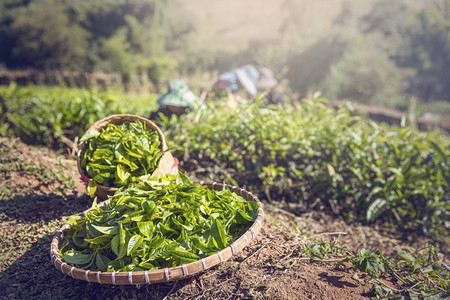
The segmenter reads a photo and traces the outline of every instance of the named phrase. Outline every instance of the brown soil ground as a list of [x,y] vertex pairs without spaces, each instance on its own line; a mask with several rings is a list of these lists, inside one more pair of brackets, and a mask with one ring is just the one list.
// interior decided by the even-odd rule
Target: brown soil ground
[[[58,155],[44,147],[30,147],[15,139],[0,138],[0,294],[7,299],[46,299],[51,298],[118,299],[127,298],[150,299],[370,299],[367,293],[372,285],[367,275],[353,269],[353,265],[346,260],[362,247],[370,249],[384,248],[387,254],[410,248],[409,243],[402,242],[391,228],[379,226],[372,227],[352,224],[323,212],[313,211],[299,215],[292,214],[293,209],[274,202],[265,204],[266,217],[262,232],[255,241],[240,253],[221,265],[189,279],[169,283],[144,286],[110,286],[76,280],[59,272],[50,262],[48,255],[51,236],[66,221],[68,216],[83,210],[89,206],[90,200],[84,193],[84,186],[80,183],[75,161],[69,157],[60,154],[61,167],[57,167]],[[305,253],[306,245],[313,241],[317,242],[326,241],[330,247],[329,254],[321,259],[313,258]],[[380,277],[388,287],[397,287],[396,279]]]

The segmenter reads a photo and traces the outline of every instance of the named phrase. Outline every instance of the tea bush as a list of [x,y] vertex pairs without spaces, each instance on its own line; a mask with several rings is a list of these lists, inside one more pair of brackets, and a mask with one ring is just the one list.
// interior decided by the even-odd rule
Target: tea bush
[[79,137],[96,121],[112,114],[123,113],[129,113],[149,115],[151,110],[156,109],[156,96],[128,95],[120,91],[92,92],[84,89],[61,87],[48,87],[36,86],[20,87],[13,85],[0,87],[1,112],[0,119],[0,135],[6,135],[10,134],[21,137],[24,142],[31,144],[44,144],[53,148],[58,148],[63,146],[62,142]]
[[[216,105],[205,110],[190,113],[179,118],[163,118],[157,122],[164,131],[172,153],[180,159],[181,167],[193,177],[218,181],[226,181],[265,195],[268,200],[283,200],[307,204],[311,208],[318,206],[325,206],[349,219],[356,219],[368,222],[381,218],[411,229],[422,228],[433,233],[445,232],[450,225],[450,138],[442,132],[422,132],[412,128],[393,127],[375,123],[355,114],[350,107],[342,107],[337,111],[327,107],[322,98],[314,101],[304,100],[296,105],[283,107],[274,106],[264,107],[258,104],[243,106],[235,111]],[[155,96],[132,96],[119,92],[104,92],[94,93],[80,89],[56,87],[19,87],[12,85],[8,87],[0,87],[1,112],[0,117],[0,135],[14,134],[29,143],[44,144],[54,148],[62,147],[62,141],[81,136],[89,126],[97,120],[111,114],[123,112],[146,116],[150,110],[155,108]]]
[[441,132],[421,132],[415,129],[391,127],[377,124],[353,113],[351,107],[343,107],[336,111],[329,108],[320,99],[315,101],[304,100],[299,104],[282,108],[276,106],[262,107],[257,104],[243,107],[236,112],[219,108],[191,113],[180,118],[162,119],[162,125],[170,146],[181,162],[181,167],[197,177],[219,181],[225,181],[257,191],[265,191],[268,198],[306,203],[312,206],[319,204],[326,205],[336,213],[349,218],[371,222],[380,217],[405,227],[443,232],[449,225],[450,197],[450,170],[449,165],[450,139]]

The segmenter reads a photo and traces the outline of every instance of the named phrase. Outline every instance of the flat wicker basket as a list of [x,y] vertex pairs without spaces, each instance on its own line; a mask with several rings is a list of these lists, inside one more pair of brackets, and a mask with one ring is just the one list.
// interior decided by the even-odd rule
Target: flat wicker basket
[[[163,176],[169,173],[176,175],[178,171],[178,162],[171,154],[168,150],[165,138],[163,133],[157,125],[148,119],[138,116],[127,114],[115,114],[117,115],[112,115],[97,121],[86,132],[93,130],[99,131],[108,124],[113,124],[118,125],[126,123],[130,123],[138,120],[146,124],[147,128],[151,128],[157,132],[160,138],[161,144],[161,150],[165,152],[159,160],[158,166],[150,176],[153,177]],[[91,180],[81,166],[81,158],[84,150],[88,144],[87,142],[82,142],[78,145],[77,156],[77,162],[78,170],[81,175],[81,179],[86,182]],[[119,189],[115,187],[109,187],[98,184],[95,195],[101,200],[105,200]]]
[[[84,270],[68,264],[63,261],[57,254],[63,241],[64,234],[63,230],[70,228],[70,224],[65,224],[53,237],[50,249],[50,254],[51,260],[56,268],[65,274],[77,279],[104,284],[121,285],[134,285],[149,284],[180,280],[193,276],[225,261],[240,251],[256,238],[262,227],[264,216],[262,205],[257,196],[254,195],[244,189],[229,185],[214,182],[210,183],[204,183],[203,181],[199,184],[204,185],[211,189],[220,190],[225,186],[247,200],[256,202],[260,205],[257,218],[250,228],[240,237],[229,246],[222,250],[214,254],[191,263],[175,267],[149,271],[127,272],[107,272]],[[89,209],[80,214],[84,215]]]

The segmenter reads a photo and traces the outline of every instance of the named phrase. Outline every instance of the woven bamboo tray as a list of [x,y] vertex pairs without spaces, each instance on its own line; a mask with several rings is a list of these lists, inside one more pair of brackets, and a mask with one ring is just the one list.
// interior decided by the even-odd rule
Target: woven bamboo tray
[[[106,272],[85,270],[78,268],[66,263],[57,255],[63,240],[64,234],[63,230],[70,228],[70,224],[66,224],[53,236],[50,248],[50,254],[51,260],[54,265],[59,271],[76,279],[104,284],[121,285],[132,285],[149,284],[180,280],[191,277],[217,265],[227,260],[241,251],[253,241],[261,230],[264,218],[264,214],[261,203],[257,197],[244,189],[229,185],[214,182],[208,183],[201,181],[200,184],[205,185],[211,189],[220,190],[225,186],[248,201],[255,201],[260,205],[257,218],[250,228],[240,237],[229,246],[222,250],[214,254],[191,263],[175,267],[149,271],[127,272]],[[89,209],[80,214],[84,215]]]
[[[118,125],[133,122],[138,120],[146,124],[147,128],[151,128],[157,132],[160,138],[161,144],[161,149],[164,153],[159,160],[158,166],[151,175],[151,177],[165,176],[168,173],[176,175],[178,171],[178,160],[174,158],[168,150],[165,138],[163,133],[157,125],[148,119],[138,116],[127,114],[115,114],[117,115],[112,115],[95,122],[86,132],[93,130],[99,131],[108,124],[113,124]],[[83,142],[78,145],[77,156],[77,162],[78,170],[81,176],[81,180],[87,183],[91,180],[85,172],[85,171],[81,166],[81,157],[84,150],[88,144],[87,142]],[[109,187],[98,184],[95,195],[101,200],[106,200],[109,196],[114,194],[119,189],[115,187]]]

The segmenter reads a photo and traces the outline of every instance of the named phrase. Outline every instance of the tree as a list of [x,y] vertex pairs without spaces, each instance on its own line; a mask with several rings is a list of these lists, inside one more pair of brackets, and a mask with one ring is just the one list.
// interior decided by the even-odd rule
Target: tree
[[287,73],[287,78],[290,83],[290,87],[295,91],[300,93],[301,97],[307,96],[309,92],[321,85],[321,84],[327,77],[333,65],[337,63],[342,58],[348,47],[349,41],[346,35],[341,32],[333,33],[326,37],[320,40],[304,51],[300,53],[295,53],[291,55],[287,62],[289,66]]
[[388,53],[379,48],[372,46],[378,42],[371,37],[359,35],[352,43],[349,47],[347,52],[341,60],[332,67],[330,75],[324,82],[322,87],[325,97],[352,100],[378,106],[388,107],[400,109],[406,109],[408,105],[408,100],[405,93],[407,86],[407,79],[410,74],[409,70],[398,67],[393,59],[389,57]]
[[125,77],[129,77],[131,72],[133,68],[132,63],[132,56],[130,52],[129,53],[130,45],[127,39],[127,28],[123,27],[117,30],[114,35],[106,39],[102,39],[102,54],[109,67],[109,71],[117,72]]
[[450,87],[449,83],[450,73],[450,40],[449,36],[450,28],[450,0],[446,0],[443,4],[426,8],[418,14],[419,29],[411,33],[411,40],[409,44],[408,56],[401,63],[406,66],[413,67],[417,71],[410,85],[410,93],[416,94],[422,101],[443,100],[450,101]]
[[65,5],[56,0],[44,0],[39,2],[35,1],[26,6],[15,9],[13,13],[14,19],[11,24],[10,29],[10,36],[14,41],[14,46],[12,49],[12,54],[18,60],[23,61],[23,66],[30,66],[41,69],[45,69],[78,68],[83,65],[83,60],[88,45],[87,40],[88,33],[76,24],[70,24]]
[[408,92],[422,101],[445,100],[450,101],[450,86],[447,81],[450,76],[450,41],[448,33],[450,32],[450,0],[433,2],[417,12],[400,1],[382,0],[375,3],[370,13],[363,17],[361,23],[366,34],[380,36],[378,47],[388,53],[390,57],[394,59],[397,65],[402,68],[415,70],[415,74],[410,76]]
[[41,69],[80,69],[84,71],[102,70],[107,71],[116,71],[122,74],[129,74],[135,71],[141,60],[153,56],[161,56],[165,54],[166,46],[166,40],[170,38],[170,29],[167,25],[167,12],[168,2],[161,0],[80,0],[76,1],[68,0],[2,0],[0,4],[0,62],[4,62],[8,68],[29,67]]

